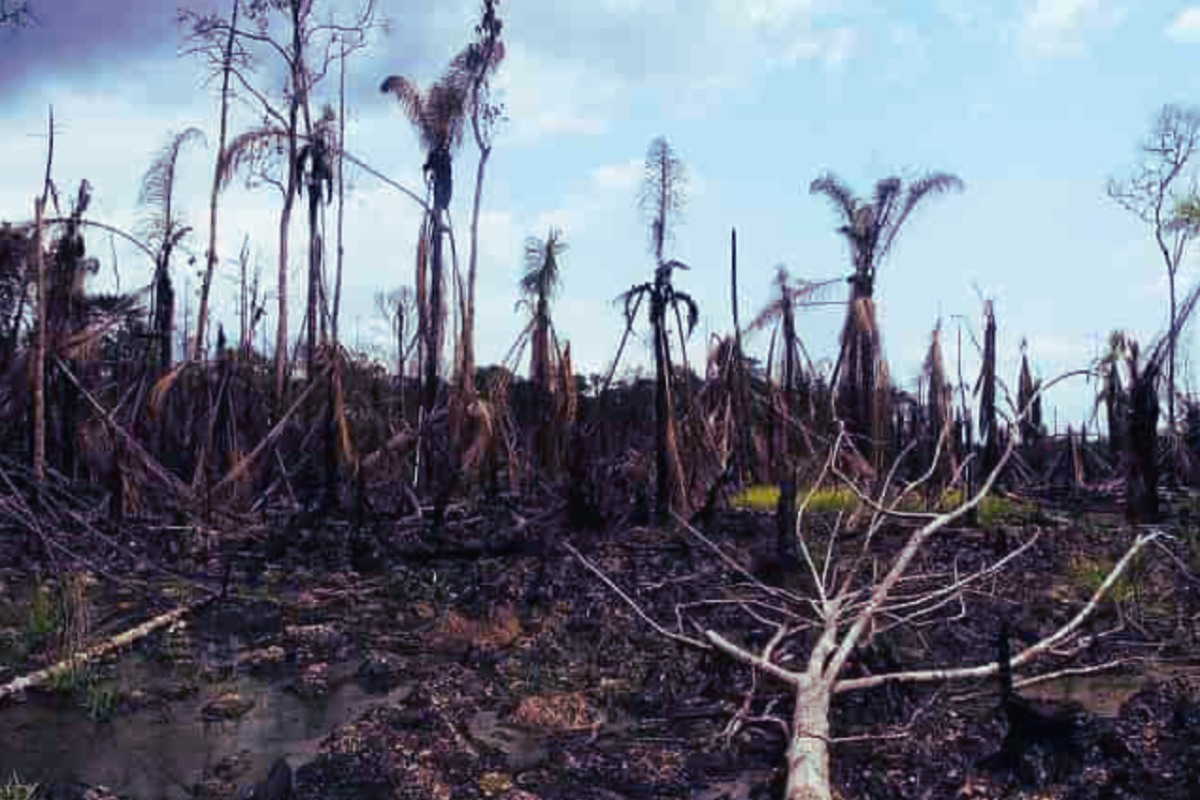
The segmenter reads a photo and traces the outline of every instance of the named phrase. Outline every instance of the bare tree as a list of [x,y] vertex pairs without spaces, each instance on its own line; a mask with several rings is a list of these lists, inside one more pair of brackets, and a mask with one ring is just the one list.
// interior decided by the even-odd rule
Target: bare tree
[[[334,57],[327,51],[319,69],[311,70],[307,54],[321,36],[330,41],[348,36],[359,36],[356,47],[365,45],[365,31],[374,25],[374,0],[367,0],[365,8],[351,27],[332,23],[317,24],[312,20],[313,0],[250,0],[245,15],[256,24],[257,31],[246,30],[215,15],[203,15],[191,10],[180,11],[179,24],[190,27],[188,38],[198,44],[187,53],[205,54],[257,101],[265,122],[260,127],[241,134],[219,153],[215,182],[226,188],[238,167],[249,167],[257,178],[278,187],[283,196],[279,235],[278,314],[275,348],[275,397],[277,406],[282,407],[286,378],[288,337],[287,290],[288,229],[302,177],[298,168],[302,140],[311,142],[314,132],[309,99],[312,90],[325,76]],[[282,112],[246,77],[254,60],[242,47],[242,40],[261,43],[283,59],[287,72],[286,109]],[[284,44],[277,41],[269,32],[269,11],[279,11],[286,21],[289,35]],[[268,173],[268,164],[283,159],[282,178]],[[339,141],[338,153],[344,155]]]
[[219,64],[222,77],[220,122],[217,155],[214,166],[214,178],[210,194],[209,223],[209,243],[204,274],[202,278],[196,337],[186,356],[188,360],[193,360],[203,353],[208,313],[209,295],[212,277],[218,258],[216,248],[218,225],[218,198],[220,181],[217,173],[226,144],[228,112],[230,92],[230,75],[233,64],[235,36],[240,0],[235,0],[226,42]]
[[495,71],[505,55],[505,45],[499,37],[504,25],[494,10],[500,0],[481,0],[481,22],[476,27],[477,41],[470,46],[468,68],[471,74],[468,106],[474,138],[479,152],[471,226],[471,245],[468,268],[466,307],[463,322],[461,371],[466,385],[473,386],[475,369],[474,346],[475,293],[478,256],[478,229],[484,173],[492,148],[492,136],[496,123],[504,118],[503,105],[491,102],[489,77]]
[[[696,649],[717,650],[788,686],[796,697],[791,719],[753,710],[756,698],[750,694],[724,732],[730,737],[749,721],[779,724],[790,740],[786,752],[787,782],[784,797],[788,800],[832,800],[830,744],[834,742],[830,717],[833,695],[894,682],[927,683],[990,678],[1002,668],[996,662],[967,667],[898,671],[858,678],[840,677],[853,650],[873,637],[885,619],[900,624],[918,618],[925,622],[952,603],[957,607],[972,586],[997,575],[1036,542],[1036,532],[1012,552],[977,571],[945,581],[937,577],[906,574],[928,539],[978,506],[991,489],[1018,439],[1013,430],[1004,453],[977,493],[953,511],[944,514],[899,512],[902,501],[931,477],[932,470],[897,493],[887,480],[874,497],[867,494],[835,466],[844,432],[835,439],[822,472],[800,508],[796,529],[805,568],[814,590],[810,596],[764,585],[709,538],[677,516],[680,525],[755,588],[736,593],[744,605],[776,609],[771,618],[756,610],[752,617],[775,627],[774,635],[759,651],[742,645],[692,615],[687,625],[673,621],[665,626],[652,618],[608,576],[569,543],[566,547],[660,635]],[[803,534],[803,514],[818,486],[831,474],[850,488],[871,513],[862,547],[837,549],[839,525],[834,524],[825,542],[807,541]],[[1012,667],[1019,667],[1057,648],[1072,644],[1082,650],[1094,637],[1081,635],[1080,628],[1141,549],[1165,535],[1157,531],[1139,536],[1081,610],[1053,633],[1010,658]],[[902,518],[920,523],[886,570],[875,573],[878,561],[869,546],[887,523]],[[1039,392],[1068,377],[1087,374],[1077,370],[1047,383]],[[702,632],[699,638],[679,632],[687,628]],[[902,595],[896,591],[902,579],[907,589]],[[732,598],[728,592],[721,596],[725,604]],[[692,610],[704,604],[690,603]]]
[[[1164,105],[1150,134],[1140,147],[1142,158],[1131,177],[1123,181],[1109,179],[1107,186],[1108,196],[1150,226],[1167,270],[1170,308],[1169,327],[1174,332],[1177,315],[1176,277],[1188,244],[1195,230],[1189,225],[1172,225],[1175,204],[1181,197],[1177,190],[1178,182],[1200,143],[1200,108]],[[1176,339],[1173,333],[1167,344],[1167,399],[1168,422],[1172,437],[1175,433],[1175,391]]]
[[46,349],[46,295],[45,266],[42,248],[43,217],[45,198],[35,198],[35,226],[32,242],[34,267],[36,279],[36,333],[34,341],[34,351],[30,360],[30,382],[32,389],[32,475],[34,482],[39,484],[44,480],[45,462],[45,372],[44,368]]

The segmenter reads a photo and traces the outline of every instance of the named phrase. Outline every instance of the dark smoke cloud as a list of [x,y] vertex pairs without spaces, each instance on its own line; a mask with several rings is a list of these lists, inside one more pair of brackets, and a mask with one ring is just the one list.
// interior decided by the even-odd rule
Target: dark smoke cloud
[[[0,31],[0,108],[15,102],[22,93],[47,83],[79,90],[125,88],[134,82],[144,87],[146,100],[152,104],[187,103],[202,86],[207,69],[202,57],[175,58],[179,48],[189,46],[177,21],[179,7],[228,19],[232,9],[232,0],[194,0],[177,4],[171,0],[29,0],[29,10],[37,19],[24,27]],[[372,47],[352,57],[347,90],[353,96],[375,92],[386,74],[421,74],[433,77],[470,38],[478,0],[403,2],[375,0],[376,20],[389,22],[387,35],[378,34]],[[313,18],[324,23],[331,12],[341,24],[354,19],[367,0],[314,0]],[[263,59],[259,76],[273,95],[277,89],[278,58],[260,47]],[[272,14],[271,33],[285,35],[277,14]],[[256,30],[243,11],[238,28]],[[324,88],[336,85],[336,66],[327,77]]]
[[167,0],[116,0],[112,2],[93,0],[29,0],[29,10],[36,19],[25,27],[0,32],[0,104],[11,100],[13,94],[47,81],[61,82],[85,88],[120,79],[120,73],[134,62],[174,53],[176,43],[175,5]]

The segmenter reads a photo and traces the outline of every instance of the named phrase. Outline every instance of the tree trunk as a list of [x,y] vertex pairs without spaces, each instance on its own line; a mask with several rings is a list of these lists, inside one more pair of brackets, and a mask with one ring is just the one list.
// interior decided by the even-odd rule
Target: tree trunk
[[540,292],[535,313],[535,323],[531,351],[531,379],[533,395],[535,433],[534,438],[535,444],[531,461],[533,486],[537,488],[547,461],[547,448],[549,437],[550,388],[549,383],[549,321],[545,295]]
[[656,512],[659,524],[665,523],[669,515],[670,497],[670,469],[667,444],[668,407],[668,371],[664,305],[662,298],[664,291],[661,281],[656,280],[651,307],[651,317],[653,333],[656,376],[656,393],[655,402],[656,414],[655,437],[656,459]]
[[478,254],[478,225],[480,213],[482,188],[485,169],[492,147],[484,147],[480,141],[480,157],[477,167],[476,184],[471,226],[471,250],[469,258],[466,309],[463,330],[462,368],[470,387],[474,387],[475,358],[474,351],[475,295]]
[[[438,389],[438,372],[442,343],[443,299],[442,294],[442,229],[440,209],[435,204],[433,227],[432,257],[429,272],[429,305],[426,316],[426,329],[427,341],[425,351],[423,394],[423,409],[426,420],[431,417],[436,404]],[[425,489],[443,490],[440,468],[442,460],[438,454],[439,448],[433,441],[435,437],[428,435],[422,438],[423,450],[422,457]]]
[[172,368],[172,336],[174,305],[174,293],[168,270],[170,248],[166,247],[161,254],[155,284],[155,321],[156,333],[159,339],[159,368],[163,373]]
[[306,12],[301,3],[293,3],[291,7],[292,26],[291,97],[288,122],[288,157],[287,164],[288,176],[280,224],[278,295],[279,318],[276,332],[275,395],[277,409],[282,410],[285,398],[287,371],[288,332],[287,325],[287,278],[288,232],[292,210],[297,191],[297,134],[299,110],[306,101],[306,91],[303,56],[303,38],[301,34],[302,12]]
[[1177,308],[1176,301],[1175,268],[1168,268],[1170,303],[1170,317],[1168,367],[1168,400],[1167,404],[1169,436],[1173,438],[1176,430],[1175,403],[1175,374],[1177,334],[1176,326]]
[[980,406],[980,424],[984,447],[982,466],[982,474],[990,474],[999,459],[998,429],[996,424],[995,395],[996,327],[991,300],[985,304],[985,336],[981,379],[982,383]]
[[342,283],[344,250],[343,242],[344,210],[344,159],[341,155],[345,148],[345,70],[344,65],[346,53],[344,41],[341,56],[339,98],[339,110],[338,114],[339,124],[337,165],[338,173],[337,189],[338,195],[337,223],[337,252],[336,273],[331,321],[331,335],[335,347],[339,341],[339,330],[338,326]]
[[209,298],[212,277],[217,260],[217,251],[216,247],[218,224],[219,165],[225,148],[227,130],[228,98],[231,60],[238,14],[239,0],[235,0],[224,59],[217,164],[214,168],[214,176],[210,199],[210,231],[206,267],[202,282],[196,336],[188,350],[187,360],[195,360],[199,354],[204,353],[203,345],[207,322]]
[[1145,523],[1157,522],[1159,518],[1157,489],[1158,479],[1157,444],[1158,396],[1154,386],[1153,370],[1149,369],[1134,379],[1130,394],[1127,467],[1126,473],[1127,487],[1127,516],[1132,522]]
[[319,254],[319,240],[317,228],[319,216],[320,184],[315,181],[309,185],[309,260],[307,312],[306,316],[307,336],[306,373],[309,381],[313,379],[317,347],[318,311],[318,296],[320,277]]
[[752,469],[751,446],[752,438],[746,382],[748,378],[744,371],[743,352],[738,307],[737,252],[736,227],[731,232],[731,289],[735,344],[734,386],[737,441],[734,453],[735,470],[739,481],[752,479]]
[[784,798],[788,800],[832,800],[831,775],[828,745],[830,730],[829,717],[831,700],[829,687],[821,682],[798,691],[792,722],[791,739],[786,754],[788,772]]
[[32,476],[35,483],[40,484],[44,481],[45,459],[45,378],[46,330],[46,292],[45,269],[42,242],[42,224],[45,199],[38,197],[35,201],[35,230],[33,242],[36,279],[37,309],[36,336],[34,342],[34,350],[29,360],[32,403]]

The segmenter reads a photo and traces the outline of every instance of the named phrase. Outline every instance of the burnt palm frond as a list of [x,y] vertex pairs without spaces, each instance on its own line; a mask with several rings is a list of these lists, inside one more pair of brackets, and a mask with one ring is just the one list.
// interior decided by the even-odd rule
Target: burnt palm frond
[[954,190],[960,192],[964,190],[964,183],[958,176],[943,172],[935,172],[927,175],[909,184],[902,208],[894,223],[890,225],[878,254],[882,257],[889,251],[897,233],[918,203],[927,196],[944,193]]
[[416,126],[424,150],[431,153],[441,150],[452,150],[460,144],[467,110],[467,87],[448,75],[431,86],[426,93],[422,93],[417,83],[402,76],[393,75],[386,78],[381,87],[381,93],[391,93],[396,97],[409,120]]
[[506,55],[506,49],[503,41],[498,39],[492,43],[490,48],[484,43],[475,42],[468,45],[452,60],[447,72],[448,78],[457,85],[467,85],[472,82],[494,74]]
[[830,200],[843,215],[848,223],[853,223],[858,205],[857,200],[847,185],[831,172],[827,172],[811,182],[809,189],[810,194],[823,194]]
[[160,152],[144,175],[138,198],[138,204],[149,209],[149,214],[143,219],[142,226],[145,237],[153,246],[165,244],[174,234],[178,223],[172,204],[177,160],[184,145],[193,140],[205,141],[203,133],[199,128],[190,127],[173,137]]
[[896,198],[900,195],[902,184],[899,178],[894,176],[878,181],[875,186],[873,208],[874,214],[872,234],[876,241],[889,226],[896,203]]
[[654,292],[654,285],[650,283],[645,283],[637,285],[617,296],[615,302],[623,303],[623,313],[626,319],[628,325],[632,325],[637,306],[632,305],[635,299],[640,299],[641,296]]
[[698,321],[698,305],[690,295],[681,291],[672,290],[671,295],[671,302],[676,305],[681,302],[687,306],[687,337],[691,335]]
[[424,97],[416,81],[412,81],[402,76],[394,75],[387,77],[383,82],[380,89],[381,93],[392,93],[399,102],[405,114],[412,123],[417,126],[422,138],[422,144],[427,148],[433,147],[433,143],[425,141],[425,129],[423,121],[426,117],[424,106]]
[[520,284],[523,291],[534,296],[544,296],[548,300],[558,285],[560,270],[559,261],[569,248],[560,230],[556,228],[552,228],[545,240],[528,236],[525,242],[524,257],[525,271],[521,277]]
[[217,178],[220,190],[226,189],[238,172],[253,166],[272,154],[281,151],[288,138],[287,131],[282,128],[267,126],[246,131],[232,139],[220,156],[217,167]]
[[664,137],[654,138],[649,146],[644,164],[643,177],[638,196],[639,209],[650,218],[649,251],[661,259],[664,244],[670,240],[674,223],[680,218],[687,201],[688,185],[689,180],[687,168]]
[[332,201],[334,168],[332,153],[334,149],[332,122],[335,118],[332,108],[327,106],[321,119],[317,123],[310,141],[299,150],[295,167],[298,187],[301,194],[306,186],[319,203],[323,199],[327,202]]

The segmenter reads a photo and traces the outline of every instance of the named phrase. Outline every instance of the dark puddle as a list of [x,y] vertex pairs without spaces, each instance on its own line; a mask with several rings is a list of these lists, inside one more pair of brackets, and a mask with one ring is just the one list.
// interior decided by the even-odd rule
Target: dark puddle
[[[99,686],[116,690],[121,698],[117,715],[109,721],[94,721],[79,698],[44,690],[31,690],[23,703],[8,703],[0,712],[0,775],[18,774],[24,782],[46,785],[69,783],[101,785],[118,794],[145,800],[181,800],[195,796],[194,786],[210,779],[245,785],[262,779],[275,759],[284,756],[295,769],[318,753],[318,744],[333,727],[352,720],[372,705],[399,703],[412,689],[403,685],[387,695],[368,695],[357,685],[354,662],[330,663],[328,693],[312,699],[295,693],[295,660],[275,665],[268,675],[249,675],[246,666],[236,667],[238,655],[279,642],[280,619],[263,600],[239,607],[216,607],[175,630],[154,633],[117,661],[97,667]],[[235,696],[241,714],[227,719],[207,719],[205,711]]]

